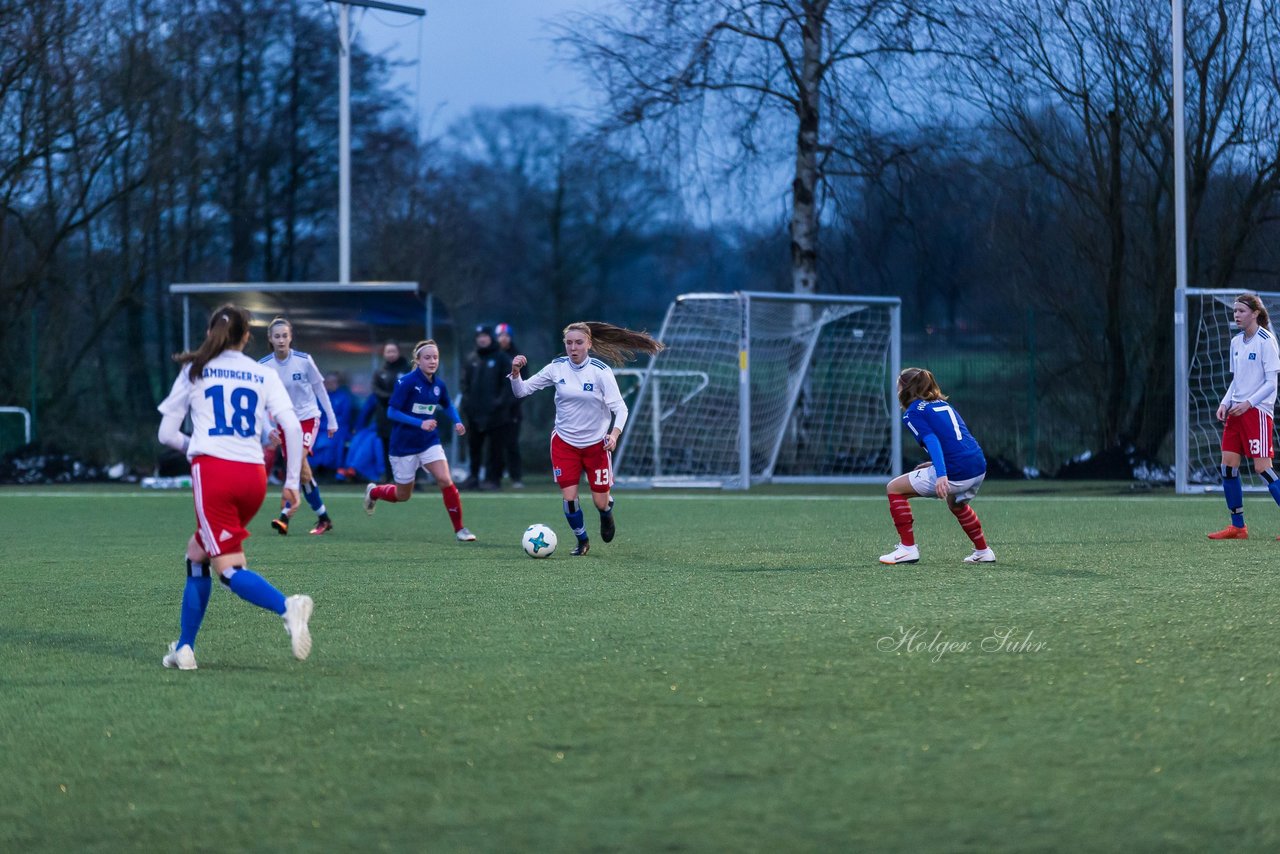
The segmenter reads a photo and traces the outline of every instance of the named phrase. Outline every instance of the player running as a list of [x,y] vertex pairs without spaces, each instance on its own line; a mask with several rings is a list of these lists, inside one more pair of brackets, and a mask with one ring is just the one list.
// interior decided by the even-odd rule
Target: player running
[[[312,645],[308,624],[314,606],[311,597],[302,594],[286,597],[263,577],[248,569],[242,543],[250,536],[247,527],[265,499],[267,480],[260,435],[261,426],[270,415],[296,448],[302,433],[292,402],[276,375],[242,353],[251,338],[249,312],[229,304],[212,313],[204,342],[196,351],[178,354],[173,358],[183,367],[165,400],[157,407],[163,416],[157,436],[163,444],[184,452],[190,460],[197,527],[186,550],[186,584],[182,600],[179,637],[162,660],[164,667],[191,670],[197,669],[194,647],[210,596],[213,572],[235,594],[255,605],[282,615],[296,659],[307,659]],[[296,504],[302,456],[290,456],[281,499]],[[189,412],[193,426],[190,438],[180,431]]]
[[594,503],[600,515],[600,537],[606,544],[612,541],[616,532],[611,491],[613,477],[611,457],[629,414],[610,365],[590,355],[593,351],[616,365],[633,359],[636,352],[656,354],[663,346],[648,334],[598,322],[575,322],[564,328],[563,339],[566,355],[555,359],[526,382],[519,374],[528,361],[524,355],[513,356],[510,380],[514,395],[521,399],[540,389],[554,386],[556,415],[550,443],[554,478],[562,493],[564,514],[578,541],[571,554],[577,556],[588,554],[590,543],[578,497],[580,478],[585,471]]
[[901,541],[895,550],[878,558],[882,564],[906,564],[919,562],[919,550],[915,543],[909,499],[916,496],[936,497],[944,501],[974,545],[974,552],[964,559],[964,563],[995,563],[995,553],[988,547],[979,519],[969,503],[975,496],[987,473],[985,456],[957,411],[947,401],[931,372],[920,368],[907,368],[900,372],[897,385],[899,402],[904,411],[902,421],[918,442],[929,454],[930,462],[923,463],[913,471],[891,480],[886,486],[892,519]]
[[1275,337],[1270,330],[1269,315],[1261,300],[1255,294],[1242,294],[1233,303],[1233,318],[1240,331],[1232,340],[1230,354],[1231,382],[1216,411],[1216,417],[1224,424],[1221,445],[1223,490],[1232,523],[1224,529],[1207,535],[1211,539],[1248,539],[1248,533],[1243,514],[1243,493],[1239,470],[1244,455],[1252,458],[1255,472],[1264,479],[1273,498],[1280,505],[1280,480],[1273,468],[1273,417],[1277,391],[1277,373],[1280,369],[1280,354]]
[[414,346],[413,363],[416,368],[398,380],[389,400],[387,414],[392,423],[389,454],[394,484],[367,484],[363,508],[372,516],[377,501],[404,502],[411,499],[418,467],[426,469],[437,482],[458,542],[474,542],[477,537],[463,525],[462,507],[458,488],[452,479],[449,465],[438,432],[438,417],[442,412],[453,423],[456,436],[465,436],[466,429],[450,399],[447,388],[437,374],[440,356],[435,340],[423,340]]
[[[313,445],[319,431],[321,408],[327,420],[329,438],[333,437],[337,428],[337,421],[324,382],[324,378],[310,355],[291,348],[293,329],[289,320],[278,317],[269,322],[268,339],[274,352],[259,360],[259,364],[273,368],[290,396],[302,430],[301,441],[292,446],[286,441],[284,431],[277,428],[277,437],[287,460],[295,455],[301,458],[301,487],[304,496],[319,519],[310,534],[322,535],[332,530],[333,526],[307,459],[313,452]],[[295,503],[283,505],[279,516],[270,523],[280,535],[288,535],[289,519],[298,507]]]

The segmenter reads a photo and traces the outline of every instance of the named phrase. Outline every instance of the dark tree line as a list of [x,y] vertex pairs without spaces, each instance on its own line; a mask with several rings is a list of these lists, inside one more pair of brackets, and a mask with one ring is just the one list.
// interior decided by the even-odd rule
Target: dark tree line
[[[423,281],[460,325],[519,317],[523,341],[548,354],[562,323],[600,317],[655,329],[671,297],[684,291],[741,289],[893,294],[904,298],[908,333],[1009,338],[1032,307],[1051,336],[1042,375],[1060,399],[1059,417],[1073,419],[1095,447],[1129,443],[1156,457],[1167,443],[1172,402],[1172,131],[1168,4],[1123,0],[920,2],[916,0],[636,0],[612,15],[565,20],[564,43],[598,84],[607,109],[587,119],[536,107],[476,111],[436,138],[421,140],[381,61],[357,50],[353,58],[353,278]],[[332,280],[336,272],[337,38],[325,5],[307,0],[36,0],[0,6],[0,351],[0,403],[26,405],[34,386],[41,441],[100,458],[150,455],[154,405],[170,383],[180,321],[166,291],[170,282]],[[1219,287],[1272,287],[1280,158],[1280,78],[1272,51],[1280,35],[1280,0],[1189,0],[1186,36],[1192,285]]]

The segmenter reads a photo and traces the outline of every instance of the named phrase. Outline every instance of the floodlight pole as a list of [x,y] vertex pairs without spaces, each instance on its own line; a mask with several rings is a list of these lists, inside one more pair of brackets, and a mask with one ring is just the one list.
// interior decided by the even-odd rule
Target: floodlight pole
[[1188,490],[1187,480],[1189,404],[1186,376],[1188,370],[1187,307],[1185,298],[1188,273],[1187,264],[1186,164],[1184,65],[1185,18],[1183,0],[1172,0],[1172,71],[1175,235],[1175,301],[1174,305],[1175,377],[1175,490],[1178,495]]
[[379,0],[326,0],[326,2],[337,2],[339,6],[339,31],[340,61],[339,73],[339,215],[338,219],[339,261],[338,282],[344,284],[350,283],[350,55],[353,38],[350,25],[350,6],[357,6],[418,16],[425,16],[425,10]]

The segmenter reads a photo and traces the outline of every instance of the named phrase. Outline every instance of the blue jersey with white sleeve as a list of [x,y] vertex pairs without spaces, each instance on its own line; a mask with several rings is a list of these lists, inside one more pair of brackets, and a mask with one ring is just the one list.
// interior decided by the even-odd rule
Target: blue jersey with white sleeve
[[421,422],[432,419],[438,420],[446,414],[457,424],[458,414],[451,404],[447,388],[442,380],[437,376],[429,378],[419,370],[415,369],[398,380],[388,402],[388,416],[392,421],[389,454],[393,456],[408,456],[421,453],[434,445],[440,444],[439,428],[429,431],[421,429]]
[[916,400],[911,402],[902,415],[903,423],[929,455],[938,477],[946,477],[951,480],[966,480],[984,474],[986,470],[986,459],[980,446],[970,433],[959,413],[945,400]]

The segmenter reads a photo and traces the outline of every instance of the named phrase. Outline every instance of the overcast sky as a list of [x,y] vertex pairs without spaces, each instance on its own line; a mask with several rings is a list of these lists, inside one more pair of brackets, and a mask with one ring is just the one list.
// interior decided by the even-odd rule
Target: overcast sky
[[610,0],[398,0],[394,2],[426,9],[427,14],[421,18],[378,10],[353,8],[353,21],[358,22],[357,41],[367,51],[384,54],[390,59],[416,63],[397,74],[396,81],[412,95],[416,92],[423,131],[435,135],[476,106],[499,107],[537,103],[552,107],[584,106],[590,95],[580,75],[569,65],[557,61],[550,22],[572,11],[599,11],[609,6]]

